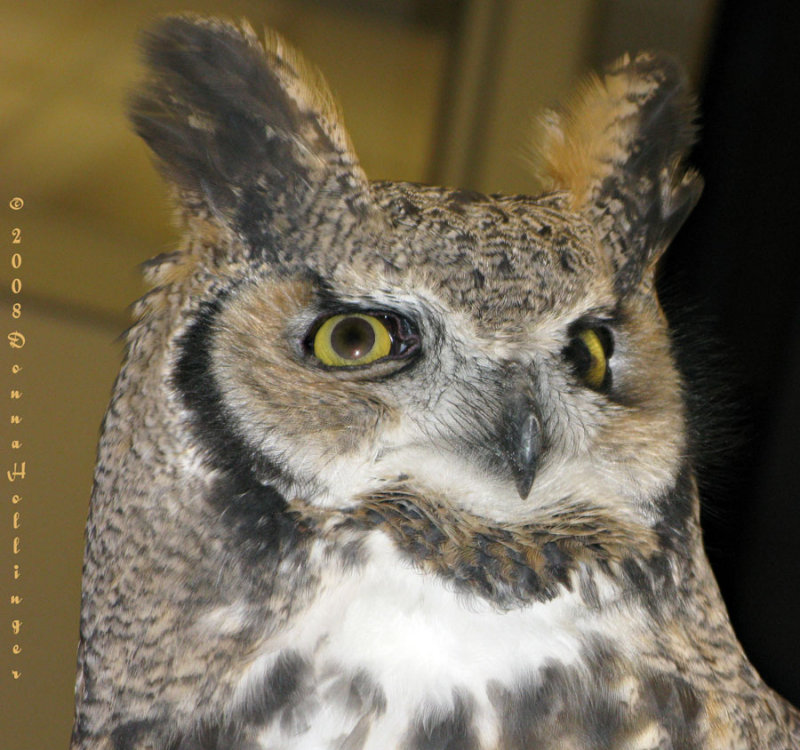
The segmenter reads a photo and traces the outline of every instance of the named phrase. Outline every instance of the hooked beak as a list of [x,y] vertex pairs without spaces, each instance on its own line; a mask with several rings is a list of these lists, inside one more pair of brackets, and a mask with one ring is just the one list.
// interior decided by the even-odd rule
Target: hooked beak
[[530,397],[517,391],[508,399],[504,424],[504,457],[513,477],[517,491],[523,500],[527,499],[535,477],[542,446],[542,442],[540,422]]

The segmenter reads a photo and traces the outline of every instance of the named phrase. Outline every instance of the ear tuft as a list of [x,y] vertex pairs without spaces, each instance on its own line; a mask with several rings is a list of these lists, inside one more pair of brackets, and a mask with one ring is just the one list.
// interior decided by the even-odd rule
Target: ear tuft
[[340,191],[365,182],[336,107],[321,75],[275,33],[268,32],[263,46],[249,26],[187,15],[166,17],[144,36],[143,50],[149,74],[142,88],[131,98],[130,115],[136,131],[151,147],[165,176],[175,184],[188,213],[234,226],[245,202],[252,217],[262,206],[266,212],[298,213],[334,172],[339,176]]
[[638,282],[668,245],[699,198],[703,183],[697,174],[684,166],[684,160],[695,138],[694,104],[687,92],[684,73],[674,59],[646,52],[632,59],[625,55],[602,76],[589,78],[564,110],[547,114],[543,120],[544,138],[540,149],[543,159],[543,178],[553,189],[567,191],[574,210],[588,215],[596,226],[618,272],[619,283],[626,286]]

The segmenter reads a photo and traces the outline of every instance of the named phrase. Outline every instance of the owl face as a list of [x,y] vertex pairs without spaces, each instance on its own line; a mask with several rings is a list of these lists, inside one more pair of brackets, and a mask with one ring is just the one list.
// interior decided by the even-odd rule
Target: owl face
[[[646,500],[668,484],[683,446],[677,441],[682,409],[663,322],[653,295],[636,290],[619,295],[613,268],[588,221],[569,209],[562,194],[541,200],[507,199],[406,185],[381,184],[370,189],[367,219],[333,242],[334,253],[304,248],[301,263],[283,242],[275,249],[292,260],[276,269],[274,262],[251,267],[202,317],[208,379],[219,398],[215,406],[266,484],[275,484],[286,497],[308,498],[319,507],[351,507],[372,493],[403,486],[498,521],[531,522],[566,500],[585,501],[641,520],[653,512]],[[184,343],[184,373],[203,371],[192,362],[198,336],[187,336]]]

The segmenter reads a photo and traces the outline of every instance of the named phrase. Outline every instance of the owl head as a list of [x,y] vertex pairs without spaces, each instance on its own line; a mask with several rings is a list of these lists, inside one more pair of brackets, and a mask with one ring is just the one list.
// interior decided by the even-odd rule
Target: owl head
[[682,163],[692,139],[692,111],[681,72],[671,60],[648,54],[619,60],[603,77],[589,80],[567,107],[544,117],[540,147],[546,193],[535,198],[490,196],[464,190],[367,180],[322,77],[275,35],[262,45],[250,28],[190,17],[164,20],[145,41],[151,76],[132,103],[132,119],[176,193],[187,238],[183,249],[154,263],[149,272],[158,292],[141,304],[146,318],[178,305],[183,313],[172,327],[173,361],[167,377],[197,438],[197,459],[212,469],[256,481],[319,508],[356,507],[364,497],[398,485],[499,522],[535,521],[580,502],[648,526],[659,512],[657,499],[675,483],[686,453],[682,395],[654,285],[655,264],[700,195],[700,179]]

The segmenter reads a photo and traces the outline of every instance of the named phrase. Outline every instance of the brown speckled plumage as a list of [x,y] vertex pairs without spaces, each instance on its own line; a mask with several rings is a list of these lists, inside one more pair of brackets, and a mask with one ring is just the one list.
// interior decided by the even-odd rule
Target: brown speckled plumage
[[[692,138],[692,109],[679,67],[656,54],[623,59],[585,86],[567,108],[544,118],[542,176],[551,191],[537,198],[482,195],[463,190],[367,181],[322,79],[274,34],[262,45],[251,30],[224,22],[179,15],[162,21],[144,40],[149,76],[132,102],[132,119],[176,193],[186,237],[180,249],[155,259],[145,268],[152,290],[140,301],[102,433],[87,531],[73,750],[387,750],[575,748],[785,749],[800,746],[799,713],[764,685],[737,643],[703,550],[682,387],[652,282],[656,262],[699,196],[701,181],[683,162]],[[384,327],[390,343],[373,361],[339,365],[316,347],[326,321],[338,315]]]

